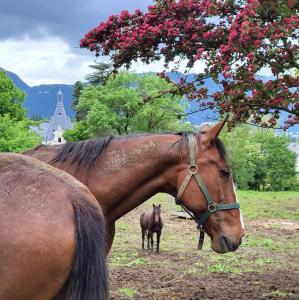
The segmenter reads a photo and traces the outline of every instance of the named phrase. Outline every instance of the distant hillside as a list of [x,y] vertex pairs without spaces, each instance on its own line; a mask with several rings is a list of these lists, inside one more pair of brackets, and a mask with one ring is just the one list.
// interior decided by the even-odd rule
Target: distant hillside
[[[16,86],[25,91],[27,95],[24,105],[28,112],[28,116],[38,115],[45,117],[49,117],[53,115],[55,109],[57,98],[57,93],[60,88],[64,95],[64,102],[67,115],[73,117],[75,114],[71,106],[72,102],[73,85],[57,84],[47,84],[31,87],[24,82],[19,76],[6,70],[7,75],[12,79]],[[187,115],[187,120],[194,124],[199,124],[203,122],[208,122],[217,119],[218,114],[210,110],[209,110]],[[210,78],[205,80],[205,86],[209,88],[210,91],[217,91],[220,87]],[[178,72],[166,74],[174,81],[178,82],[181,78],[185,76],[184,74]],[[189,108],[187,109],[187,113],[199,109],[197,101],[189,102]],[[294,126],[289,131],[290,133],[299,134],[299,126]],[[188,80],[193,81],[196,74],[188,74]],[[282,122],[287,119],[287,113],[282,113],[281,123]],[[268,81],[268,78],[264,79]]]
[[64,95],[64,103],[66,112],[68,116],[73,117],[75,114],[71,106],[72,102],[73,87],[72,85],[58,84],[52,84],[46,85],[42,85],[31,87],[27,92],[27,97],[24,106],[26,107],[29,116],[36,115],[40,115],[45,117],[49,117],[53,115],[55,109],[57,98],[57,94],[60,89]]
[[[73,117],[75,114],[71,106],[72,102],[73,85],[57,84],[45,84],[31,87],[19,78],[19,76],[11,72],[6,71],[7,75],[11,78],[15,85],[26,92],[27,96],[24,105],[27,110],[29,118],[30,117],[37,115],[45,117],[49,117],[53,115],[55,108],[57,97],[57,93],[60,88],[64,95],[64,103],[66,111],[69,117]],[[194,124],[199,124],[203,122],[210,121],[216,118],[218,116],[216,114],[209,110],[208,111],[200,112],[192,114],[187,116],[188,121]],[[180,73],[169,73],[171,80],[177,81],[185,75]],[[190,102],[190,107],[186,110],[189,112],[198,109],[198,104],[194,101],[195,102]],[[218,89],[214,82],[209,78],[206,82],[207,85],[214,90]],[[190,78],[195,75],[189,74]]]
[[24,91],[27,95],[24,105],[27,111],[29,117],[36,115],[44,117],[49,117],[53,115],[55,109],[57,98],[57,94],[60,88],[64,95],[64,101],[66,112],[70,117],[74,116],[74,112],[71,106],[72,102],[73,86],[64,84],[45,84],[31,87],[24,82],[19,76],[11,72],[4,70],[7,74],[12,80],[17,87]]
[[24,81],[19,78],[19,76],[11,72],[5,70],[0,67],[0,68],[1,71],[5,71],[6,73],[11,79],[17,87],[26,92],[30,89],[30,85],[29,87]]
[[[204,110],[206,111],[201,111],[187,115],[187,120],[196,125],[200,124],[203,122],[211,122],[216,121],[219,115],[217,112],[213,112],[212,110]],[[220,90],[220,86],[218,86],[211,78],[207,78],[209,79],[204,80],[204,86],[208,88],[210,92],[216,92],[214,91]],[[176,73],[167,73],[167,76],[173,81],[178,83],[181,78],[185,78],[185,74],[178,72],[174,72]],[[186,112],[186,113],[190,113],[191,112],[196,111],[199,109],[198,102],[196,101],[190,101],[188,102],[189,106]],[[191,82],[195,80],[196,74],[188,74],[187,78],[187,82]]]

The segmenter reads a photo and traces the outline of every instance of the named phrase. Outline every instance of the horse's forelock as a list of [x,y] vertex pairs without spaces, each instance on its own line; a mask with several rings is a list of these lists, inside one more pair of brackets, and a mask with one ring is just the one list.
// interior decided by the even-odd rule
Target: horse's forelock
[[[182,137],[173,145],[178,145],[178,149],[182,156],[182,153],[184,145],[187,145],[189,148],[188,141],[188,135],[191,133],[189,132],[178,132],[180,133],[176,133]],[[214,142],[221,156],[225,159],[227,159],[227,152],[224,144],[221,139],[217,137]],[[205,134],[207,132],[201,132],[197,133],[194,133],[196,138],[197,143],[199,146],[200,142],[200,136],[201,134]]]

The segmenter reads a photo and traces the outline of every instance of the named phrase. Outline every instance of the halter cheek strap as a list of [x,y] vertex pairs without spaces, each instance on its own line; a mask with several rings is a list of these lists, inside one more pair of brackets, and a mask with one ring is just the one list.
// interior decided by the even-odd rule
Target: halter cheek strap
[[[176,199],[176,204],[180,205],[191,217],[197,224],[197,227],[200,232],[200,235],[198,245],[198,249],[201,250],[203,245],[204,239],[204,234],[205,232],[203,228],[204,223],[206,222],[209,216],[217,211],[220,211],[240,208],[240,205],[237,203],[232,203],[226,204],[218,203],[214,202],[211,196],[198,171],[198,167],[196,164],[195,154],[194,139],[193,134],[189,134],[188,137],[190,163],[188,167],[188,173],[184,179],[179,189]],[[182,201],[182,197],[184,192],[192,177],[194,177],[204,196],[207,202],[207,208],[200,218],[198,218],[187,209],[184,205]]]

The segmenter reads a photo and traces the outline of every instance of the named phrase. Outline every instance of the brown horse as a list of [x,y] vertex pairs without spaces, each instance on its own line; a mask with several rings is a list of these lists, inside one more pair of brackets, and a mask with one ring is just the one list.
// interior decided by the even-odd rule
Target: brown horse
[[[222,253],[236,250],[241,242],[244,232],[241,214],[236,201],[232,177],[228,166],[224,147],[218,136],[225,122],[224,120],[213,127],[199,134],[190,135],[186,133],[146,135],[127,137],[115,137],[109,136],[105,138],[68,143],[64,145],[54,146],[40,146],[25,153],[53,165],[68,172],[86,185],[96,198],[102,208],[106,220],[108,236],[107,248],[110,249],[115,231],[115,221],[157,193],[164,192],[174,196],[179,196],[184,207],[193,213],[197,220],[204,216],[204,224],[197,224],[211,236],[213,250]],[[201,177],[201,184],[198,183],[197,177]]]
[[86,299],[91,300],[108,298],[108,294],[104,232],[105,226],[102,212],[96,200],[85,186],[71,176],[38,160],[19,154],[9,154],[1,153],[0,158],[0,295],[0,300],[65,299]]
[[163,224],[163,222],[161,216],[161,205],[155,206],[155,204],[153,204],[153,210],[149,212],[142,213],[140,217],[140,223],[142,234],[142,249],[144,249],[144,243],[145,235],[147,235],[147,247],[148,251],[150,248],[150,240],[151,242],[151,251],[153,251],[153,249],[154,241],[153,236],[155,232],[157,237],[156,251],[159,252],[160,238],[162,230]]

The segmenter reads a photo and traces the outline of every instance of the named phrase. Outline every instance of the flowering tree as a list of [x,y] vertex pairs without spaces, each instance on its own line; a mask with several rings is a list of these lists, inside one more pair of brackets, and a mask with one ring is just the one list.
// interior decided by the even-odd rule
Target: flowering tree
[[[196,80],[192,82],[183,79],[175,86],[171,92],[187,95],[189,99],[197,99],[201,109],[211,108],[218,109],[221,114],[230,113],[232,125],[237,121],[245,122],[249,119],[264,126],[276,126],[281,112],[288,112],[288,119],[285,128],[299,123],[299,78],[296,74],[299,68],[299,29],[298,0],[236,0],[156,0],[154,4],[148,7],[148,13],[137,10],[133,13],[124,10],[118,15],[111,15],[109,19],[87,33],[81,41],[80,46],[94,51],[96,55],[111,55],[115,70],[123,66],[129,67],[132,61],[139,59],[147,64],[163,58],[166,66],[178,58],[188,60],[187,68],[191,68],[198,60],[205,64],[204,72],[197,75]],[[210,77],[222,87],[221,91],[212,93],[203,86],[204,79]],[[266,79],[258,75],[263,68],[268,68],[272,70],[273,76]],[[262,118],[266,115],[270,115],[266,124]],[[165,77],[165,72],[160,74]]]

